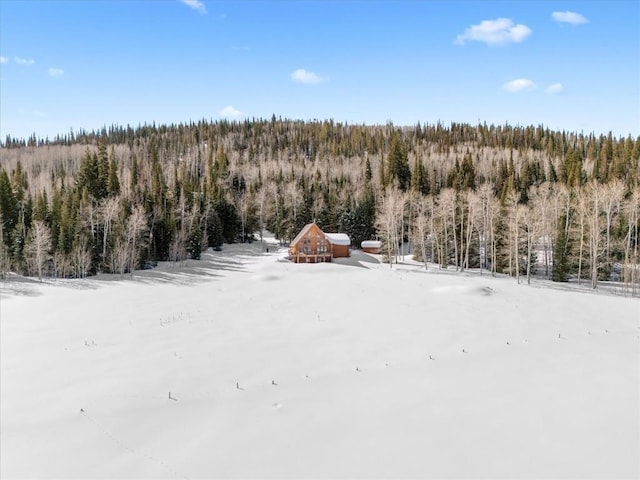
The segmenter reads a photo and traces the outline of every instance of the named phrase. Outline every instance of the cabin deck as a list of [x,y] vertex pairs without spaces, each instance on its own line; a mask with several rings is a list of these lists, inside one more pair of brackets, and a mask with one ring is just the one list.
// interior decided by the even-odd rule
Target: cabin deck
[[300,253],[298,254],[289,256],[289,260],[290,260],[296,263],[323,263],[332,261],[332,253],[312,254],[308,254]]

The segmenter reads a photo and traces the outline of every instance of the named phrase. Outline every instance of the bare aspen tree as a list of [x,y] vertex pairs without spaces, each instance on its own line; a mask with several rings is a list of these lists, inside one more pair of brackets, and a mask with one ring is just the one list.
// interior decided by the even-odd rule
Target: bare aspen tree
[[499,200],[495,197],[490,197],[487,203],[487,212],[489,224],[491,252],[492,264],[492,275],[497,273],[498,248],[497,231],[497,222],[500,212]]
[[520,255],[519,251],[520,231],[522,219],[524,212],[524,207],[517,202],[517,193],[512,189],[507,195],[506,203],[507,207],[507,217],[509,228],[509,274],[515,276],[518,283],[520,282]]
[[464,260],[460,269],[469,268],[469,252],[472,241],[474,231],[478,231],[480,218],[481,200],[478,194],[472,190],[468,190],[465,194],[467,209],[467,215],[465,231],[465,243]]
[[421,196],[417,201],[415,207],[414,228],[413,233],[417,246],[420,250],[425,269],[426,271],[428,268],[426,251],[427,239],[429,234],[430,216],[431,211],[426,198]]
[[456,228],[456,193],[453,189],[447,188],[440,191],[439,202],[444,231],[443,242],[443,249],[445,257],[443,260],[443,264],[444,268],[447,268],[449,262],[448,255],[448,246],[449,242],[448,227],[451,226],[451,230],[453,234],[453,238],[455,265],[457,271],[458,265],[458,254]]
[[426,208],[429,221],[429,230],[431,257],[431,262],[435,263],[439,261],[439,250],[438,231],[436,227],[436,218],[437,204],[434,196],[429,196],[425,198],[425,208]]
[[127,241],[120,235],[118,235],[110,252],[111,273],[119,274],[122,278],[130,264],[129,255],[130,257],[130,247]]
[[265,249],[263,236],[264,228],[264,223],[265,205],[267,198],[268,190],[265,185],[262,185],[259,190],[257,194],[257,198],[259,219],[259,235],[261,246],[262,251],[266,250]]
[[405,223],[405,219],[407,203],[407,193],[399,191],[396,191],[397,196],[396,211],[396,246],[403,248],[398,252],[399,248],[396,249],[396,264],[399,261],[398,254],[402,254],[402,260],[404,260],[404,243]]
[[131,276],[136,267],[138,259],[138,254],[139,242],[141,238],[148,229],[146,216],[142,206],[138,205],[133,210],[127,220],[126,227],[127,245],[129,249],[128,259],[130,264],[128,266]]
[[532,241],[536,244],[541,244],[544,258],[543,259],[545,267],[545,276],[549,278],[549,264],[553,233],[557,231],[553,229],[553,225],[557,225],[557,220],[554,220],[550,214],[553,210],[551,204],[551,189],[550,184],[545,182],[537,186],[531,187],[529,195],[529,205],[534,209],[529,215],[530,219],[535,220],[536,224],[532,227],[535,231],[535,237]]
[[177,207],[178,219],[178,224],[182,229],[186,228],[188,233],[188,226],[185,225],[188,221],[187,217],[188,213],[188,210],[185,195],[182,188],[181,191]]
[[298,205],[302,198],[302,194],[299,187],[298,183],[294,180],[286,185],[285,192],[285,197],[289,200],[293,210],[293,219],[294,224],[297,218],[297,209]]
[[169,260],[173,262],[183,262],[187,257],[187,240],[193,218],[193,214],[185,208],[182,214],[182,220],[178,229],[175,230],[174,236],[169,247]]
[[178,229],[175,233],[173,240],[171,242],[169,249],[169,257],[170,261],[175,262],[180,262],[186,259],[186,235],[183,229]]
[[378,211],[376,221],[378,230],[383,237],[387,253],[387,257],[391,268],[395,258],[397,264],[398,232],[399,225],[398,218],[398,212],[401,208],[402,201],[400,192],[396,189],[390,189],[383,198],[381,207]]
[[579,241],[578,258],[578,270],[577,274],[578,278],[578,284],[580,284],[582,279],[582,270],[584,254],[586,230],[587,230],[587,219],[589,212],[589,204],[587,194],[584,188],[577,188],[575,196],[575,209],[577,220],[578,237]]
[[552,196],[551,194],[553,213],[554,211],[553,222],[553,230],[554,232],[558,231],[558,223],[562,217],[565,219],[564,231],[565,237],[569,238],[571,219],[571,213],[575,196],[575,192],[571,190],[565,185],[556,183],[553,188]]
[[[456,259],[457,267],[460,271],[464,271],[465,268],[464,263],[465,243],[466,237],[466,226],[465,215],[467,212],[466,204],[467,198],[464,192],[456,192],[456,212],[459,212],[458,219],[460,232],[459,235],[459,247],[457,248],[459,253],[459,258]],[[455,236],[457,228],[453,231]]]
[[71,256],[71,266],[74,273],[77,278],[85,278],[89,273],[91,265],[91,253],[88,247],[87,240],[83,235],[77,243],[74,246]]
[[64,278],[68,277],[71,270],[71,261],[68,255],[60,251],[56,251],[53,255],[52,259],[53,273],[54,277],[59,278]]
[[491,257],[491,271],[495,274],[497,252],[496,251],[496,217],[498,209],[498,204],[490,184],[484,183],[478,188],[478,195],[481,202],[482,216],[482,232],[479,234],[481,238],[480,249],[483,253],[480,259],[481,274],[483,267],[486,267],[490,251]]
[[[566,269],[567,259],[567,245],[574,214],[573,210],[575,191],[571,190],[564,184],[555,183],[553,186],[552,203],[554,214],[551,220],[553,225],[552,229],[555,235],[556,235],[552,244],[551,253],[552,258],[556,258],[556,248],[558,252],[562,257],[561,264],[561,270]],[[564,239],[562,245],[557,244],[559,228],[559,221],[564,220],[562,240]],[[554,272],[557,266],[554,263],[553,270]]]
[[604,250],[602,246],[601,229],[601,218],[604,205],[604,198],[606,195],[605,186],[592,181],[587,187],[589,206],[588,226],[590,266],[591,272],[591,286],[593,289],[597,288],[598,276],[600,257]]
[[447,204],[451,222],[451,231],[453,235],[454,257],[455,266],[456,270],[459,270],[459,265],[458,252],[459,254],[457,231],[457,220],[458,198],[458,194],[454,189],[448,189],[449,195],[445,196],[445,203]]
[[611,256],[611,229],[614,216],[620,211],[621,203],[624,197],[625,187],[622,181],[618,179],[616,179],[603,186],[603,193],[602,206],[605,216],[606,228],[605,261],[609,267],[612,263]]
[[487,201],[490,195],[492,196],[491,188],[487,183],[483,183],[478,187],[476,195],[478,204],[477,205],[478,211],[476,225],[476,231],[478,238],[478,259],[480,276],[487,263],[488,233],[489,225],[487,212],[488,208]]
[[93,204],[94,203],[87,198],[81,201],[80,208],[80,218],[82,219],[83,225],[88,226],[92,237],[96,241],[99,213],[99,209]]
[[528,206],[521,206],[523,211],[522,219],[526,234],[526,243],[527,251],[526,262],[527,260],[526,271],[527,284],[530,284],[531,280],[531,266],[533,251],[540,228],[540,212],[538,206],[530,201]]
[[635,294],[638,287],[639,261],[638,255],[639,233],[638,224],[640,220],[640,190],[634,189],[624,207],[624,209],[627,219],[627,230],[625,238],[625,250],[623,270],[622,271],[624,284]]
[[51,249],[51,234],[47,225],[43,221],[37,220],[33,222],[25,248],[27,261],[33,271],[37,273],[39,280],[42,280],[44,270],[49,257],[49,252]]
[[235,165],[235,173],[232,178],[234,178],[237,183],[232,189],[234,202],[240,219],[242,243],[244,243],[247,235],[246,228],[249,214],[251,207],[251,198],[247,191],[252,179],[251,174],[248,170],[244,170],[240,168],[240,165]]
[[109,236],[110,236],[113,223],[119,211],[119,198],[106,198],[101,204],[100,209],[103,227],[103,235],[102,244],[103,248],[102,253],[102,257],[103,261],[106,261],[107,255],[107,248],[109,241]]
[[275,226],[280,225],[282,220],[280,217],[280,199],[281,195],[279,187],[276,181],[268,184],[264,187],[266,191],[267,196],[270,201],[269,203],[274,207],[273,215],[275,219]]
[[410,204],[410,192],[404,191],[399,192],[401,204],[401,208],[400,205],[397,212],[398,218],[399,229],[398,240],[398,257],[396,260],[396,264],[400,260],[404,261],[405,249],[405,241],[404,243],[405,233],[406,229],[409,228],[410,222],[406,222],[407,208]]

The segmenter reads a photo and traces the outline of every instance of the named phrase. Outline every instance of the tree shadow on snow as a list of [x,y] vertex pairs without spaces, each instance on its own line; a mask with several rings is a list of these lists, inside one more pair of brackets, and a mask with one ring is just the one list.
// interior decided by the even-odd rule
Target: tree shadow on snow
[[362,268],[369,269],[369,267],[364,264],[377,264],[381,263],[379,259],[367,253],[357,250],[351,252],[351,257],[334,258],[333,262],[337,264]]
[[119,274],[101,273],[91,277],[59,279],[55,278],[46,278],[41,281],[37,279],[18,275],[12,275],[0,281],[0,298],[8,298],[12,296],[36,296],[43,295],[38,286],[49,286],[64,287],[76,289],[96,289],[113,282],[133,282],[147,284],[169,284],[186,286],[210,281],[221,277],[223,272],[246,272],[246,264],[263,255],[272,255],[276,253],[273,248],[272,253],[263,252],[263,247],[258,243],[225,245],[222,251],[216,252],[210,249],[202,253],[201,260],[187,260],[176,262],[159,262],[155,268],[147,270],[137,270],[132,273]]
[[18,278],[3,279],[0,283],[0,299],[5,299],[14,296],[21,296],[34,297],[42,295],[41,291],[37,290],[37,284],[41,283],[24,277],[16,277]]

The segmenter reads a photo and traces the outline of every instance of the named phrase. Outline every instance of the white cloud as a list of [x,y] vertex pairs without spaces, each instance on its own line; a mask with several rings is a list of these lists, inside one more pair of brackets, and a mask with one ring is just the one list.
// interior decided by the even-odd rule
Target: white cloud
[[466,41],[476,41],[485,43],[491,46],[502,45],[513,42],[517,43],[521,42],[532,33],[531,29],[525,25],[521,24],[514,25],[513,20],[506,18],[500,18],[493,20],[484,20],[479,24],[468,27],[463,33],[458,35],[454,43],[460,45],[464,45]]
[[27,66],[32,65],[36,62],[32,59],[28,59],[19,57],[14,57],[15,62],[20,65],[25,65]]
[[560,83],[555,83],[550,85],[545,89],[545,93],[549,94],[550,95],[558,94],[564,91],[564,86]]
[[231,105],[227,105],[229,106],[224,107],[219,113],[220,116],[228,118],[236,118],[242,115],[242,112],[238,110],[234,107]]
[[49,76],[54,77],[60,77],[64,74],[64,70],[59,68],[49,68],[48,71]]
[[3,64],[8,63],[8,58],[3,56],[0,56],[0,64]]
[[291,79],[294,81],[305,84],[319,84],[322,80],[316,73],[302,69],[296,69],[291,75]]
[[207,10],[205,5],[202,1],[198,0],[179,0],[181,3],[195,10],[199,13],[203,15],[207,14]]
[[557,22],[564,23],[568,23],[574,25],[578,25],[588,23],[588,19],[582,15],[578,13],[569,11],[563,12],[552,12],[552,19]]
[[506,83],[502,85],[502,88],[507,91],[513,93],[528,91],[533,90],[537,88],[535,83],[528,79],[516,79]]

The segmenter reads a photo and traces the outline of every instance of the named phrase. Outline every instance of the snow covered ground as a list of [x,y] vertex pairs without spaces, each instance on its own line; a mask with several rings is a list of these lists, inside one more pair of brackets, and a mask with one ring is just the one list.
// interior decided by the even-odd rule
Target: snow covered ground
[[512,279],[424,270],[414,265],[380,265],[376,257],[360,253],[339,263],[310,265],[288,263],[283,250],[263,254],[257,244],[224,246],[224,252],[208,252],[202,261],[138,272],[132,278],[31,282],[15,279],[0,283],[0,478],[637,478],[640,474],[640,305],[638,299],[519,285]]

